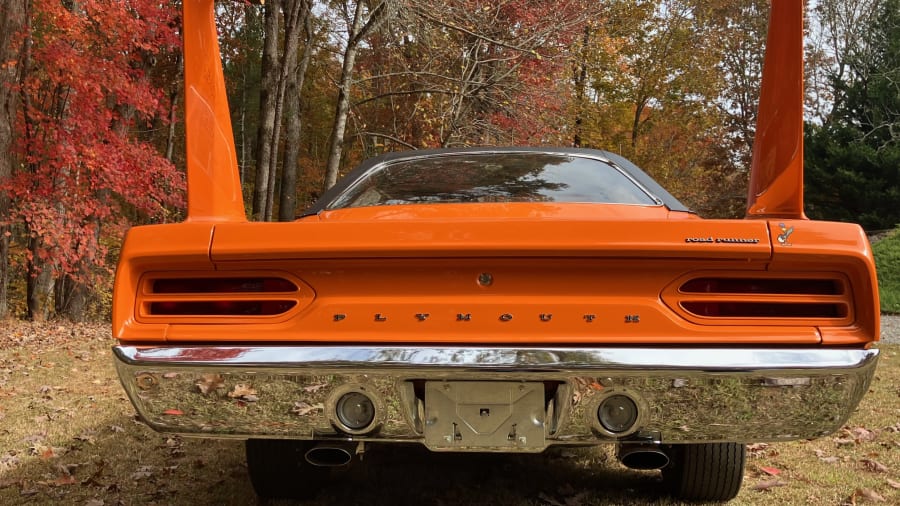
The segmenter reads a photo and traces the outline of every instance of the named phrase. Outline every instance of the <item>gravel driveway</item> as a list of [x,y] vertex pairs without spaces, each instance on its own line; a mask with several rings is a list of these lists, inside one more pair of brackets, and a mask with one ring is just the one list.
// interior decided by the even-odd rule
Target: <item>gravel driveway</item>
[[881,320],[881,342],[897,344],[900,343],[900,315],[882,315]]

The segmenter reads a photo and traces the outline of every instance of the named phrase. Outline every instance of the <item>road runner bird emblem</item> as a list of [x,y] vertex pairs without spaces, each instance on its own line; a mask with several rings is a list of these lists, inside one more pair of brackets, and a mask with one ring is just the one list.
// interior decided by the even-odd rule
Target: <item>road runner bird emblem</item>
[[794,226],[786,227],[784,223],[779,223],[779,226],[783,232],[777,236],[777,240],[779,244],[786,246],[790,246],[789,238],[794,230]]

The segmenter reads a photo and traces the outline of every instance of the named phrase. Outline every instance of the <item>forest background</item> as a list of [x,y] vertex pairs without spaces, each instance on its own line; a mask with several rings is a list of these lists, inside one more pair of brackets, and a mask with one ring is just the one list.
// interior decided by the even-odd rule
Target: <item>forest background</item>
[[[218,3],[218,23],[247,215],[255,220],[291,220],[346,171],[364,158],[395,150],[490,145],[576,146],[611,150],[630,158],[703,217],[743,216],[768,13],[768,0],[366,0],[266,0],[223,0]],[[130,226],[182,220],[185,187],[180,0],[4,0],[0,6],[0,317],[92,319],[108,315],[112,277],[122,236]],[[816,0],[807,5],[806,207],[811,218],[860,222],[868,231],[892,229],[900,222],[900,0]]]

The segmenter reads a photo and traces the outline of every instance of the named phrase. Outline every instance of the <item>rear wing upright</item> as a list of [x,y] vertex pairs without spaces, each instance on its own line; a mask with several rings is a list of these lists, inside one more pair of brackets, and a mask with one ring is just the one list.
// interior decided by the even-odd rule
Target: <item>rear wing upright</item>
[[803,74],[803,0],[772,0],[755,137],[754,141],[746,218],[805,219],[803,200],[803,118],[804,91]]
[[247,221],[244,208],[235,147],[215,21],[214,0],[183,0],[183,13],[185,77],[185,98],[188,205],[186,222],[238,222]]

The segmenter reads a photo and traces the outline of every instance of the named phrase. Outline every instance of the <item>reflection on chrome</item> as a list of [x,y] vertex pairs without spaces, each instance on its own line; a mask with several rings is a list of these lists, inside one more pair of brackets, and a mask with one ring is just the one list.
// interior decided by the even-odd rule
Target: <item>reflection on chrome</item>
[[[546,391],[544,421],[545,443],[520,451],[537,451],[550,444],[589,444],[615,441],[615,436],[596,429],[596,405],[608,393],[620,390],[637,401],[641,411],[638,431],[658,433],[664,443],[715,441],[767,441],[817,437],[836,431],[846,421],[867,389],[877,361],[878,350],[820,349],[755,349],[430,347],[270,346],[116,347],[114,353],[121,381],[142,418],[155,429],[167,432],[225,437],[269,436],[308,439],[338,438],[373,441],[416,441],[428,444],[423,431],[426,383],[447,381],[492,382],[543,382]],[[352,388],[368,391],[378,402],[378,428],[349,436],[333,423],[336,393]],[[496,446],[471,450],[517,451]]]

